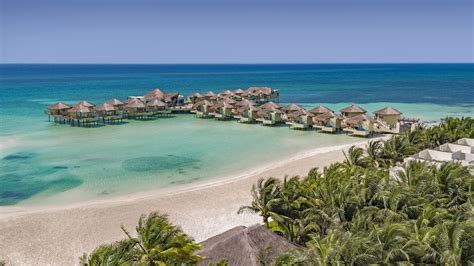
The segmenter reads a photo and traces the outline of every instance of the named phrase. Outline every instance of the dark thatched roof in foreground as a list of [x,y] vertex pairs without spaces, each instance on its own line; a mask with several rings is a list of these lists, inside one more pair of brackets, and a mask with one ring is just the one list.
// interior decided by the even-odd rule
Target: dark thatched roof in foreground
[[223,259],[227,259],[230,265],[244,265],[248,266],[257,265],[262,265],[261,261],[273,262],[278,255],[283,252],[296,247],[286,239],[273,233],[269,230],[260,225],[255,225],[248,227],[242,226],[236,227],[216,236],[210,238],[201,243],[204,248],[197,253],[206,258],[199,265],[208,265],[208,263],[216,263]]

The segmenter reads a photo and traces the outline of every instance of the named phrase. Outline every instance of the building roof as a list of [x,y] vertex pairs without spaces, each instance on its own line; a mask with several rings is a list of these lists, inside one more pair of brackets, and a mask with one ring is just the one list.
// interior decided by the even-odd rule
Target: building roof
[[159,98],[164,99],[166,97],[167,93],[162,90],[158,88],[157,88],[153,90],[144,95],[145,100],[146,99]]
[[363,114],[367,112],[366,110],[356,105],[351,105],[351,106],[344,108],[339,111],[342,113],[359,113]]
[[236,89],[236,91],[235,89],[233,93],[237,95],[240,95],[244,93],[245,92],[241,89]]
[[236,102],[235,106],[240,107],[252,105],[253,107],[255,104],[254,102],[246,99],[243,99],[243,100]]
[[346,120],[346,123],[351,124],[353,124],[364,121],[369,121],[373,123],[377,121],[370,117],[364,114],[362,114],[352,117],[351,118]]
[[302,110],[304,108],[296,104],[292,103],[287,106],[282,108],[282,111],[289,112]]
[[201,94],[197,92],[193,94],[190,96],[197,98],[201,98],[205,97]]
[[114,111],[115,109],[116,108],[112,105],[106,102],[107,103],[104,103],[95,108],[98,111]]
[[334,111],[324,106],[317,106],[313,108],[308,111],[316,115],[327,113],[330,113]]
[[401,115],[402,113],[396,109],[395,109],[391,107],[387,107],[383,108],[374,112],[374,114],[381,115]]
[[69,109],[72,107],[64,103],[60,102],[57,103],[49,106],[48,106],[47,110],[62,110]]
[[224,91],[220,93],[220,95],[225,96],[234,94],[233,93],[233,92],[227,89],[228,90],[224,90]]
[[111,104],[109,105],[117,106],[124,105],[124,103],[119,100],[115,98],[109,100],[105,103]]
[[264,109],[273,108],[280,109],[281,107],[281,106],[271,101],[269,102],[268,102],[260,106],[260,109]]
[[325,112],[327,113],[323,113],[314,117],[315,120],[322,121],[327,121],[327,120],[332,118],[341,119],[341,120],[343,119],[342,117],[337,115],[333,112]]
[[270,107],[272,108],[266,108],[264,109],[260,108],[257,114],[260,116],[262,116],[268,113],[273,113],[280,114],[284,113],[282,111],[276,108]]
[[145,108],[145,103],[142,101],[138,99],[134,98],[135,99],[130,99],[127,104],[126,107],[131,108]]
[[76,105],[69,109],[68,112],[73,113],[90,113],[90,108],[86,106],[80,104],[76,104]]
[[300,110],[293,112],[289,114],[288,115],[289,118],[294,118],[302,116],[307,116],[312,117],[316,116],[314,114],[304,109],[300,109]]
[[94,107],[95,105],[87,101],[83,100],[79,102],[75,105],[80,105],[90,108]]
[[205,94],[203,95],[206,97],[213,97],[217,95],[214,93],[215,92],[210,91]]
[[162,101],[156,98],[152,100],[147,103],[146,102],[146,106],[151,107],[164,107],[167,105]]
[[261,257],[262,251],[267,250],[269,262],[272,266],[276,257],[283,252],[297,247],[283,237],[273,233],[269,230],[260,225],[254,225],[249,227],[242,226],[236,227],[218,235],[212,237],[202,242],[203,249],[197,252],[197,254],[206,258],[198,265],[207,265],[210,263],[216,263],[223,259],[228,260],[229,265],[243,265],[254,266],[261,265]]

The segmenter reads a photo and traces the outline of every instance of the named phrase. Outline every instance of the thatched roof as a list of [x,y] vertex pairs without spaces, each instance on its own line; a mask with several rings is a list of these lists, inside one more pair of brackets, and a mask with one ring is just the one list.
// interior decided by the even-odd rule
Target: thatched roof
[[158,88],[157,88],[153,90],[144,95],[145,100],[146,99],[159,98],[164,99],[166,97],[167,93],[162,90]]
[[145,103],[142,101],[136,98],[132,99],[130,99],[127,104],[126,107],[131,108],[145,108]]
[[202,100],[198,102],[193,105],[193,108],[200,106],[204,106],[206,105],[211,106],[215,105],[213,103],[207,100]]
[[281,106],[271,101],[269,102],[268,102],[260,106],[261,109],[266,109],[273,108],[280,109],[281,107]]
[[147,103],[146,102],[146,106],[151,107],[165,107],[166,105],[166,104],[158,99],[156,99],[156,98],[152,100]]
[[239,101],[234,105],[237,107],[251,106],[250,105],[254,106],[255,104],[254,102],[246,99],[242,99],[244,100]]
[[256,95],[260,94],[271,95],[273,91],[274,90],[268,87],[249,87],[246,91],[247,94],[251,94]]
[[323,113],[314,117],[314,120],[323,121],[327,121],[329,119],[334,118],[342,120],[343,119],[342,117],[337,115],[333,112],[325,112],[327,113]]
[[205,94],[203,95],[206,97],[215,97],[216,95],[214,92],[210,91]]
[[246,92],[241,89],[236,89],[236,91],[235,89],[233,93],[237,95],[241,95],[245,93]]
[[229,90],[226,90],[220,93],[221,96],[226,96],[234,94],[233,93],[233,92]]
[[201,98],[205,97],[201,94],[197,92],[197,93],[192,94],[191,96],[195,98]]
[[234,105],[238,102],[229,97],[226,98],[225,98],[221,101],[223,101],[229,104]]
[[242,226],[236,227],[216,236],[210,238],[202,242],[203,248],[197,254],[206,258],[198,265],[206,265],[218,262],[223,259],[227,259],[230,265],[234,265],[257,266],[262,265],[262,252],[267,252],[265,258],[270,260],[266,262],[273,266],[273,262],[279,254],[297,247],[286,239],[273,233],[269,230],[260,225],[254,225],[249,227]]
[[72,108],[68,110],[68,112],[73,113],[90,113],[90,108],[83,105],[78,104],[72,107]]
[[260,110],[256,107],[252,105],[248,105],[246,106],[242,106],[236,109],[235,111],[240,114],[247,111],[258,111]]
[[313,108],[308,111],[316,115],[327,113],[333,112],[334,111],[324,106],[317,106]]
[[361,115],[358,115],[346,120],[345,122],[348,124],[353,124],[364,121],[377,122],[374,119],[364,114],[359,114]]
[[109,100],[105,103],[107,103],[113,106],[120,106],[125,104],[119,100],[115,98]]
[[214,105],[215,108],[223,108],[221,107],[229,108],[233,108],[233,105],[230,104],[224,101],[221,101]]
[[80,105],[90,108],[94,107],[95,105],[87,101],[83,100],[79,102],[74,106],[79,105]]
[[315,115],[304,109],[300,109],[300,110],[293,112],[287,115],[289,116],[287,117],[294,118],[302,116],[305,116],[314,117]]
[[374,112],[374,114],[381,115],[401,115],[402,113],[396,109],[395,109],[391,107],[387,107],[383,108]]
[[264,108],[266,109],[259,108],[261,109],[257,112],[258,116],[263,116],[269,113],[272,113],[280,114],[284,113],[280,110],[275,108]]
[[106,102],[107,103],[104,103],[95,108],[98,111],[114,111],[115,109],[116,108],[112,105]]
[[62,110],[68,109],[72,108],[68,105],[61,102],[58,102],[58,103],[48,106],[47,110]]
[[342,113],[360,113],[362,114],[366,113],[366,110],[356,105],[351,105],[351,106],[344,108],[339,111]]
[[282,108],[283,111],[288,112],[298,111],[303,109],[303,107],[299,106],[300,105],[294,104],[292,103],[287,106]]

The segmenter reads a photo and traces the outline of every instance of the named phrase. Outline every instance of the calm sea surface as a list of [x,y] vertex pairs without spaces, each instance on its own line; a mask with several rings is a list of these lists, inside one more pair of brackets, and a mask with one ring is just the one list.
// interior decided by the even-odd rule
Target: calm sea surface
[[308,108],[321,103],[336,110],[355,102],[371,112],[388,105],[397,108],[409,117],[417,117],[429,122],[447,116],[472,116],[474,109],[474,64],[323,64],[319,65],[0,65],[0,205],[64,204],[101,198],[166,187],[224,176],[254,168],[259,165],[315,148],[361,140],[343,136],[333,136],[310,132],[293,131],[286,128],[266,128],[254,125],[244,125],[234,122],[220,122],[194,119],[191,115],[177,115],[176,117],[151,121],[131,121],[127,124],[94,128],[72,128],[68,126],[55,126],[47,122],[47,118],[43,113],[47,105],[60,101],[73,104],[82,98],[98,104],[112,97],[125,98],[130,95],[142,95],[150,90],[158,87],[170,92],[178,91],[184,95],[211,90],[218,92],[224,89],[246,88],[250,86],[267,86],[280,89],[280,103],[300,103]]

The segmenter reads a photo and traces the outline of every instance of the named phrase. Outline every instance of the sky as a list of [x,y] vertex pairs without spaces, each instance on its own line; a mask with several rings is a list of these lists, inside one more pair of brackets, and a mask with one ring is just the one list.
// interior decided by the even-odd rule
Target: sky
[[473,1],[469,0],[0,0],[0,63],[154,63],[158,64],[179,63],[338,63],[433,62],[474,62]]

